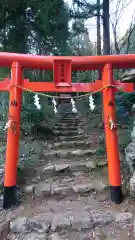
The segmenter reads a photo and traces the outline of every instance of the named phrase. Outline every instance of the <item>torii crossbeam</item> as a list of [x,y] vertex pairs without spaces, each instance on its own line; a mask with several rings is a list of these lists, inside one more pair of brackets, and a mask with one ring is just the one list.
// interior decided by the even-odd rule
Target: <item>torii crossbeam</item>
[[[39,92],[94,92],[98,90],[101,90],[103,94],[104,118],[104,122],[106,138],[106,142],[108,166],[109,183],[110,185],[111,200],[117,204],[121,203],[123,198],[122,193],[120,169],[120,163],[119,154],[117,133],[115,108],[114,95],[119,87],[126,92],[134,92],[134,83],[123,83],[119,81],[115,81],[113,78],[113,69],[128,68],[135,68],[135,54],[131,55],[107,56],[87,56],[71,57],[73,56],[66,57],[44,56],[29,55],[10,53],[0,53],[0,66],[11,67],[11,79],[4,79],[0,84],[0,91],[9,91],[10,95],[9,108],[9,114],[8,118],[10,122],[10,127],[8,128],[6,154],[5,172],[4,183],[4,193],[3,208],[6,209],[16,205],[16,188],[17,174],[18,154],[20,130],[20,119],[22,96],[22,91],[26,89]],[[23,79],[23,68],[39,69],[42,70],[53,70],[54,80],[52,83],[48,82],[29,82],[28,79]],[[97,80],[93,83],[72,83],[72,70],[100,70],[102,73],[102,79]]]

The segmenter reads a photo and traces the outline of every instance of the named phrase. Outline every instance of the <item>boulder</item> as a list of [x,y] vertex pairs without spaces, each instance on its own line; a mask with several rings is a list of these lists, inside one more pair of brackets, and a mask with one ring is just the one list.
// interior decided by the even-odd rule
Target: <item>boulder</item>
[[125,150],[125,158],[127,163],[128,163],[130,170],[131,174],[132,172],[132,175],[135,169],[135,142],[131,142]]

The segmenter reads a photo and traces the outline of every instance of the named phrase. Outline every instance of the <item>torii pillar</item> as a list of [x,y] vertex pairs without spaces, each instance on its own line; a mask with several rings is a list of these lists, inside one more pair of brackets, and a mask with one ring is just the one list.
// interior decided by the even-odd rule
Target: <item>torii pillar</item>
[[[106,141],[107,154],[108,166],[108,172],[110,188],[110,193],[112,202],[119,204],[121,203],[123,199],[122,194],[121,180],[120,167],[120,160],[119,153],[118,140],[116,124],[116,120],[115,101],[114,97],[115,89],[112,87],[108,87],[103,90],[103,97],[104,117],[104,122]],[[113,74],[113,72],[111,64],[106,64],[103,69],[102,74],[103,87],[107,86],[108,85],[114,85]]]
[[9,111],[9,115],[8,117],[11,122],[11,124],[9,128],[8,127],[7,138],[6,159],[5,167],[4,186],[4,195],[3,208],[6,209],[16,205],[17,204],[16,197],[16,191],[17,173],[18,155],[19,147],[20,127],[20,120],[21,108],[22,94],[22,90],[16,87],[15,85],[20,85],[21,87],[22,81],[22,69],[19,63],[18,62],[14,62],[12,63],[11,72],[11,86],[10,90]]

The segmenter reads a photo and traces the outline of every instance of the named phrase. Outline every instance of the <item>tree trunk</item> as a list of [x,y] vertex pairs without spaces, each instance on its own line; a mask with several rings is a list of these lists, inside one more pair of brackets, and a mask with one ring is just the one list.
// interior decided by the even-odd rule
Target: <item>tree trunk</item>
[[[101,34],[100,19],[100,0],[97,0],[97,55],[100,56],[101,54]],[[98,71],[98,79],[101,79],[101,73],[102,72]]]
[[101,55],[101,34],[100,19],[100,0],[97,0],[97,55]]
[[106,55],[110,55],[110,26],[109,21],[110,23],[109,18],[109,0],[103,0],[103,54]]
[[[103,0],[103,55],[110,55],[110,21],[109,17],[110,19],[109,14],[109,0]],[[104,119],[103,108],[102,111],[102,128],[104,125]]]

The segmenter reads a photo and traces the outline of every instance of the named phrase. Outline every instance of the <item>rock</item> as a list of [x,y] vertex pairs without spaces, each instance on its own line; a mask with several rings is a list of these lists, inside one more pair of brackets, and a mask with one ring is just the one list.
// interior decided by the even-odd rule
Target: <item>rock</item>
[[94,230],[93,229],[93,234],[92,234],[94,238],[95,236],[96,240],[98,240],[105,239],[106,240],[106,235],[104,232],[104,228],[100,228],[100,226],[96,226]]
[[64,136],[59,136],[60,141],[65,141],[66,139],[66,137]]
[[92,150],[90,149],[86,150],[88,149],[84,150],[83,150],[77,149],[79,150],[75,150],[71,152],[73,156],[74,155],[79,156],[77,155],[81,156],[86,155],[91,155],[97,152],[95,151],[97,150]]
[[0,240],[4,240],[7,239],[8,234],[9,230],[9,222],[5,222],[7,221],[0,223]]
[[46,233],[48,230],[50,226],[50,224],[49,220],[45,220],[41,217],[40,216],[36,217],[30,218],[23,217],[19,217],[15,219],[10,222],[10,229],[12,233],[26,233],[35,232],[41,234]]
[[50,149],[52,149],[53,148],[53,144],[48,144],[48,146],[46,142],[46,146]]
[[[133,125],[133,130],[131,134],[132,140],[133,143],[135,140],[135,126],[134,127]],[[135,124],[135,123],[134,121],[134,126]]]
[[96,163],[91,161],[90,161],[86,163],[85,164],[85,165],[89,170],[97,168],[96,167]]
[[[41,176],[37,176],[31,180],[33,184],[39,183],[37,182],[41,181]],[[36,185],[34,185],[34,186],[35,186]]]
[[65,157],[72,156],[77,156],[92,155],[96,153],[96,150],[92,150],[90,149],[82,150],[78,149],[76,150],[72,149],[66,150],[68,149],[61,149],[63,150],[58,150],[44,151],[44,153],[46,157],[53,156]]
[[122,82],[134,82],[135,80],[135,69],[131,69],[127,71],[122,75]]
[[135,171],[131,179],[130,180],[130,194],[133,196],[135,196]]
[[33,194],[34,195],[36,187],[33,185],[28,185],[30,186],[25,186],[23,190],[25,192],[23,193],[29,194]]
[[114,217],[110,214],[112,213],[108,213],[100,212],[102,213],[97,212],[93,212],[92,214],[91,212],[91,216],[95,225],[106,225],[111,223],[114,221]]
[[35,196],[40,197],[48,196],[51,195],[52,191],[51,183],[49,184],[50,183],[46,183],[42,182],[44,183],[40,183],[36,186],[35,195]]
[[51,165],[46,166],[43,170],[41,174],[44,175],[44,174],[48,175],[52,175],[54,171],[54,165],[51,164]]
[[71,226],[73,230],[89,229],[92,229],[93,227],[93,221],[88,212],[84,211],[79,211],[81,212],[75,212],[73,215],[73,217],[71,221]]
[[131,173],[133,173],[135,168],[135,142],[131,142],[125,150],[125,158],[127,162],[128,166],[129,165]]
[[103,162],[100,162],[96,165],[100,168],[101,167],[104,167],[108,165],[107,161]]
[[63,187],[58,187],[54,189],[52,194],[58,194],[62,196],[66,196],[72,191],[72,187],[70,186],[61,186]]
[[56,164],[55,167],[55,171],[57,172],[61,172],[62,170],[62,172],[66,170],[69,170],[69,164],[65,164],[61,163],[62,164]]
[[30,233],[26,235],[25,236],[23,239],[24,240],[47,240],[48,238],[47,239],[47,234],[38,234],[33,232],[31,233]]
[[106,188],[107,190],[109,186],[108,183],[104,183],[102,180],[96,179],[93,181],[93,189],[94,187],[95,191],[100,192],[103,192]]
[[74,172],[71,174],[77,178],[82,176],[82,172],[80,171],[81,172],[75,171],[77,172]]
[[58,129],[60,130],[56,130],[55,132],[57,136],[68,136],[66,137],[71,136],[73,136],[77,134],[78,133],[76,129],[71,130],[73,129],[69,130],[71,129],[66,130],[68,129]]
[[66,213],[60,213],[56,214],[52,222],[51,227],[52,231],[56,231],[56,229],[66,228],[70,226],[71,225],[70,218],[71,211],[68,215],[67,211]]
[[17,218],[16,218],[10,222],[10,230],[14,233],[29,233],[30,231],[29,226],[29,222],[28,218],[24,217],[19,217]]
[[84,132],[85,131],[81,128],[78,129],[78,134],[83,134]]
[[81,211],[76,212],[72,211],[68,211],[61,213],[56,214],[52,222],[51,230],[56,231],[58,229],[69,228],[69,227],[73,229],[74,230],[87,229],[91,229],[93,226],[92,218],[89,216],[88,212],[84,211],[79,210]]
[[[70,183],[74,181],[73,180],[72,175],[71,177],[67,176],[63,176],[65,177],[62,179],[63,184],[66,184],[70,182]],[[64,187],[63,185],[62,187]]]
[[133,104],[132,109],[132,113],[135,113],[135,104]]
[[17,218],[17,217],[22,216],[23,216],[23,214],[25,210],[24,206],[20,206],[22,205],[19,206],[13,210],[8,212],[6,215],[6,221],[9,221],[10,222]]
[[91,192],[89,191],[93,190],[93,185],[91,183],[88,183],[84,184],[79,184],[75,185],[72,187],[74,192],[77,193],[82,193]]
[[77,171],[83,171],[87,170],[86,164],[84,163],[73,163],[72,165],[71,163],[70,169],[72,172]]
[[51,224],[53,219],[54,215],[52,212],[48,212],[46,211],[44,212],[39,214],[35,216],[34,215],[34,219],[36,219],[36,220],[41,222],[41,221],[45,222],[45,223],[49,228]]
[[58,233],[55,233],[51,234],[48,238],[48,240],[61,240],[61,239]]
[[30,219],[29,222],[29,226],[32,231],[39,233],[46,233],[48,230],[50,226],[50,225],[51,224],[47,223],[41,219],[39,218],[40,219],[32,218],[34,219]]
[[115,221],[117,222],[126,223],[131,222],[133,218],[133,214],[132,213],[124,212],[126,213],[121,213],[117,214]]

